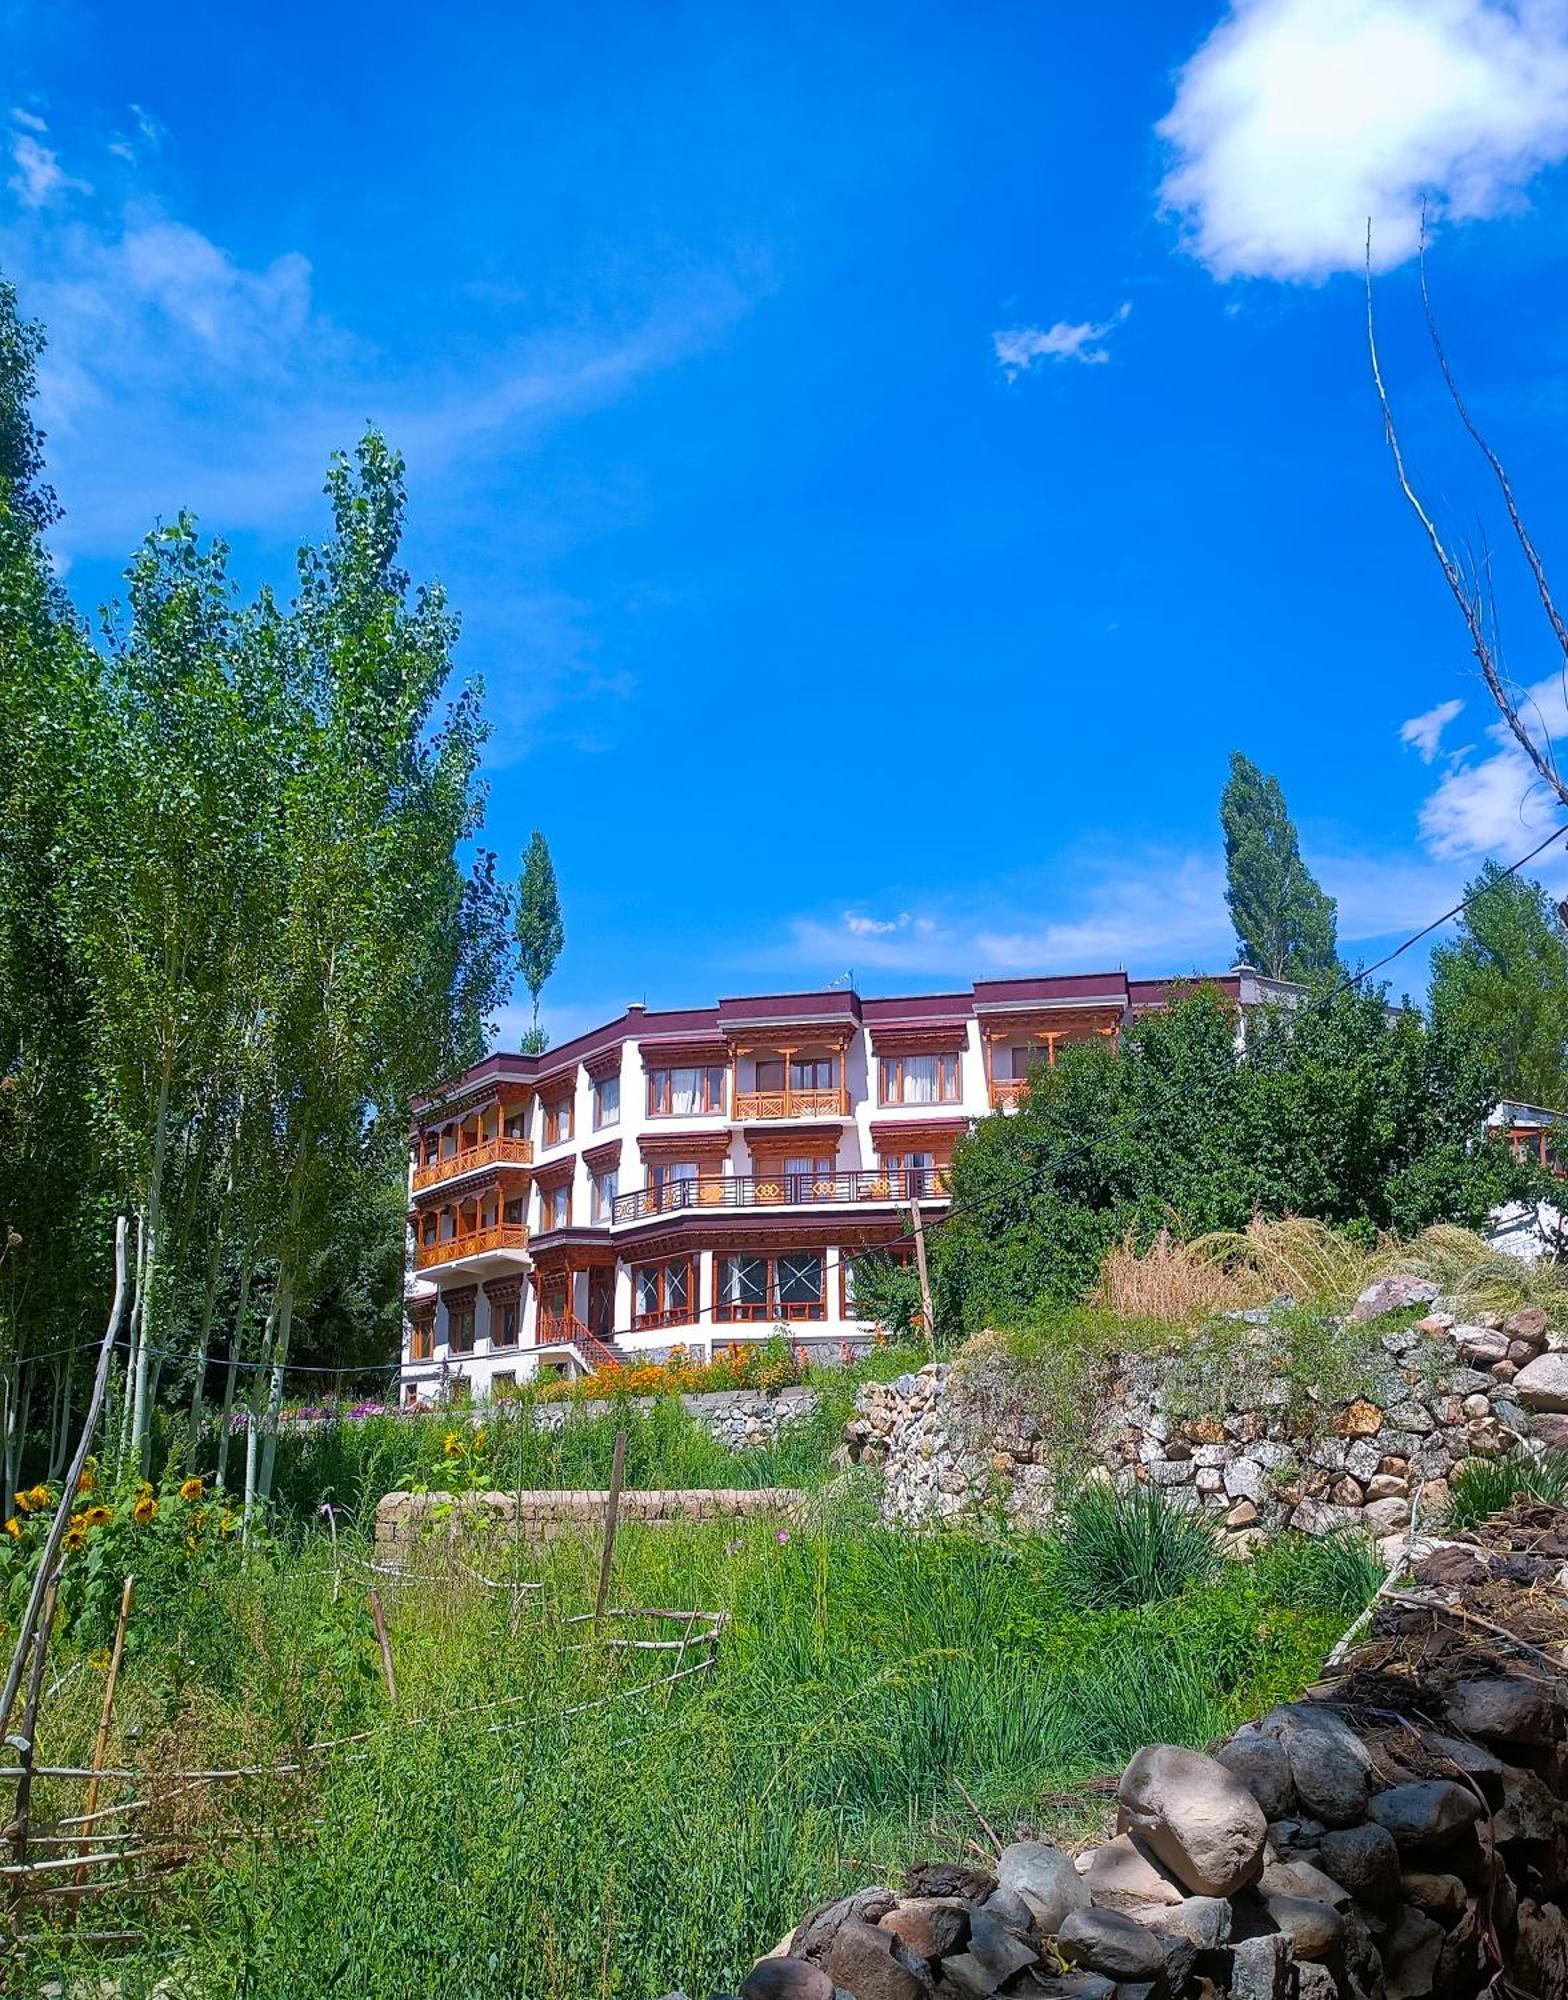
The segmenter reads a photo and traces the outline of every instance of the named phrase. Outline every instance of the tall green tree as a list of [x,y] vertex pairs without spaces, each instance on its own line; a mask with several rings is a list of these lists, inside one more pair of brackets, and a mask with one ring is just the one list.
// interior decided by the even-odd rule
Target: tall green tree
[[532,1023],[523,1043],[523,1053],[540,1053],[548,1044],[539,1020],[540,994],[554,969],[564,945],[564,932],[555,869],[543,832],[535,828],[525,854],[520,879],[514,922],[520,965],[532,1002]]
[[1333,971],[1337,961],[1336,904],[1319,886],[1301,858],[1298,837],[1277,778],[1264,774],[1239,752],[1233,752],[1220,807],[1227,874],[1227,899],[1240,956],[1273,979],[1312,980]]
[[1506,873],[1489,860],[1466,891],[1470,902],[1453,941],[1433,950],[1429,1001],[1435,1022],[1483,1053],[1497,1075],[1503,1096],[1553,1108],[1568,1108],[1568,934],[1541,883]]

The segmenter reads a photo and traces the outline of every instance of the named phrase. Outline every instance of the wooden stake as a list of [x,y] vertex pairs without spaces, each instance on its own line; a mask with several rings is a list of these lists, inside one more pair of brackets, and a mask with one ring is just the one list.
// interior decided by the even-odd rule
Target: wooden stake
[[624,1455],[627,1433],[622,1430],[617,1432],[614,1444],[610,1485],[606,1509],[600,1570],[593,1626],[597,1632],[604,1617],[609,1593],[622,1483]]
[[923,1221],[918,1196],[914,1196],[910,1204],[915,1243],[917,1268],[926,1341],[930,1354],[935,1358],[934,1316],[929,1282]]
[[[101,1773],[106,1753],[111,1714],[123,1654],[126,1631],[134,1593],[134,1575],[127,1574],[123,1585],[118,1617],[92,1758],[92,1774],[85,1797],[79,1839],[84,1842],[93,1836]],[[86,1860],[79,1867],[75,1880],[79,1886],[85,1880]]]
[[[12,1832],[12,1855],[15,1870],[25,1871],[27,1864],[27,1841],[36,1740],[37,1718],[49,1642],[57,1604],[59,1574],[56,1570],[48,1578],[36,1637],[27,1694],[23,1712],[20,1770]],[[25,1879],[15,1881],[12,1891],[12,1932],[20,1929],[22,1904],[25,1897]]]
[[382,1606],[377,1590],[371,1586],[368,1595],[374,1624],[380,1648],[384,1675],[386,1681],[390,1705],[395,1711],[398,1706],[398,1693],[393,1658]]

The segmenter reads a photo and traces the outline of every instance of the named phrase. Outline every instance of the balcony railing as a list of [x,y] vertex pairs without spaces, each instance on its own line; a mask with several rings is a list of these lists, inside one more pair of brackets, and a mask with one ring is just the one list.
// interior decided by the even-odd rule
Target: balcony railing
[[1026,1098],[1028,1091],[1027,1079],[1015,1079],[993,1078],[990,1083],[990,1101],[992,1108],[997,1110],[1017,1106]]
[[594,1334],[575,1314],[563,1312],[546,1312],[540,1314],[537,1324],[535,1347],[572,1345],[593,1370],[620,1365],[620,1358],[607,1343]]
[[822,1174],[799,1172],[752,1176],[719,1176],[673,1180],[616,1197],[613,1222],[623,1224],[685,1210],[756,1208],[795,1205],[846,1205],[944,1199],[949,1191],[949,1168],[936,1167],[912,1170],[853,1170]]
[[851,1107],[847,1089],[837,1087],[828,1089],[785,1089],[777,1091],[735,1092],[734,1117],[737,1121],[828,1117],[836,1118],[849,1116]]
[[480,1254],[525,1249],[528,1241],[527,1225],[522,1223],[503,1223],[430,1243],[418,1242],[415,1249],[415,1269],[422,1270]]
[[415,1168],[412,1182],[413,1192],[418,1193],[474,1170],[493,1165],[527,1166],[532,1163],[532,1145],[529,1140],[501,1135]]

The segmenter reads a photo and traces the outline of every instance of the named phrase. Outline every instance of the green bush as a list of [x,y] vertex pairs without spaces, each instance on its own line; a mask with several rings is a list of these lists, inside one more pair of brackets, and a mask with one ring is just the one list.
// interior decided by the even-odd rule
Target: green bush
[[1067,1504],[1058,1560],[1058,1578],[1067,1600],[1086,1609],[1141,1607],[1174,1598],[1213,1579],[1219,1562],[1215,1529],[1198,1508],[1174,1504],[1157,1488],[1138,1485],[1122,1491],[1099,1485],[1085,1488]]

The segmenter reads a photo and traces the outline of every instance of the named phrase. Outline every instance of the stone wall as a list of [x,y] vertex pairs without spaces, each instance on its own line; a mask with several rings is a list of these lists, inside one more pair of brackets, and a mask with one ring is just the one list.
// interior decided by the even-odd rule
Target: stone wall
[[1163,1745],[1138,1751],[1115,1785],[1115,1833],[1074,1858],[1041,1838],[990,1850],[975,1843],[976,1863],[917,1866],[901,1892],[878,1886],[814,1912],[745,1980],[739,2000],[891,2000],[1025,1994],[1064,2000],[1219,2000],[1560,2000],[1568,1991],[1568,1681],[1567,1511],[1519,1502],[1473,1537],[1428,1549],[1400,1590],[1379,1601],[1368,1639],[1302,1701],[1280,1706],[1208,1753]]
[[[739,1390],[684,1394],[679,1398],[684,1409],[720,1442],[736,1450],[773,1441],[787,1424],[814,1413],[819,1399],[813,1390],[796,1386],[775,1391]],[[557,1430],[573,1419],[607,1416],[627,1403],[573,1400],[535,1402],[534,1419],[542,1429]],[[656,1398],[632,1398],[629,1406],[644,1414],[656,1407]]]
[[[374,1535],[377,1556],[384,1562],[403,1565],[417,1549],[460,1542],[469,1544],[504,1535],[532,1541],[549,1540],[573,1531],[600,1533],[609,1497],[607,1491],[586,1489],[542,1490],[466,1494],[393,1492],[384,1496],[376,1508]],[[619,1506],[620,1522],[662,1526],[684,1523],[795,1515],[806,1504],[806,1494],[789,1488],[622,1490]]]
[[1065,1452],[1026,1365],[996,1353],[863,1387],[844,1438],[851,1459],[884,1467],[882,1509],[889,1522],[913,1525],[998,1514],[1023,1529],[1047,1525],[1064,1462],[1073,1475],[1146,1482],[1215,1514],[1233,1536],[1245,1537],[1288,1526],[1317,1535],[1358,1523],[1384,1539],[1404,1533],[1416,1505],[1421,1520],[1433,1520],[1447,1497],[1449,1477],[1462,1461],[1563,1440],[1568,1416],[1568,1353],[1536,1307],[1465,1321],[1440,1310],[1411,1325],[1408,1310],[1413,1280],[1373,1287],[1359,1306],[1369,1355],[1357,1393],[1333,1402],[1277,1373],[1281,1334],[1266,1312],[1255,1314],[1220,1366],[1195,1374],[1191,1356],[1109,1362],[1081,1398],[1084,1431]]

